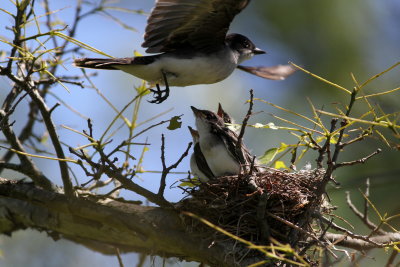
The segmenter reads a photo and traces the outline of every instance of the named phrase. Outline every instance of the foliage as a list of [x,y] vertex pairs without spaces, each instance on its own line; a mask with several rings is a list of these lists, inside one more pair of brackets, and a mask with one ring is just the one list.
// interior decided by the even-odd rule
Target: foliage
[[[175,205],[166,200],[164,195],[167,185],[166,178],[190,152],[190,143],[171,165],[166,163],[172,156],[166,155],[166,140],[162,134],[161,157],[162,170],[154,173],[160,174],[158,191],[154,192],[138,184],[135,180],[141,174],[148,171],[144,166],[149,143],[136,141],[154,127],[164,126],[169,130],[180,130],[182,115],[155,122],[167,112],[142,121],[141,107],[149,88],[144,81],[135,87],[135,95],[121,109],[105,97],[91,79],[93,75],[83,70],[80,76],[70,76],[63,68],[75,54],[83,54],[85,50],[107,56],[107,54],[74,38],[77,29],[84,19],[94,14],[103,14],[128,30],[135,30],[107,11],[114,10],[125,12],[144,13],[139,10],[129,10],[116,7],[104,0],[96,4],[79,1],[75,8],[75,18],[71,26],[54,19],[55,15],[63,10],[51,11],[48,0],[44,1],[45,14],[37,14],[35,0],[15,1],[15,11],[0,10],[14,22],[7,36],[1,36],[0,41],[8,47],[1,55],[0,73],[11,85],[0,109],[0,127],[3,134],[4,152],[0,161],[0,171],[9,170],[21,173],[43,190],[68,197],[66,201],[85,200],[100,206],[109,201],[134,205],[138,203],[119,197],[122,190],[133,192],[164,209],[177,211]],[[338,156],[351,150],[351,146],[370,138],[378,140],[387,147],[398,149],[400,136],[398,120],[400,111],[388,112],[375,99],[395,95],[400,87],[369,93],[368,88],[373,81],[396,68],[400,63],[395,64],[362,82],[353,74],[349,75],[354,83],[351,89],[328,80],[292,63],[294,67],[340,92],[348,102],[334,104],[327,108],[319,108],[309,99],[311,117],[261,99],[251,97],[249,112],[242,124],[234,125],[241,129],[240,143],[246,127],[289,132],[296,138],[296,142],[291,144],[283,140],[279,146],[267,149],[259,161],[272,167],[285,169],[291,175],[311,170],[297,170],[296,166],[306,154],[316,152],[317,169],[324,169],[323,176],[314,186],[313,198],[308,201],[304,210],[295,222],[273,214],[269,216],[291,229],[288,245],[272,238],[268,244],[256,244],[237,236],[234,232],[204,218],[189,212],[182,213],[235,240],[243,243],[251,250],[258,250],[265,257],[260,261],[251,262],[253,267],[273,260],[306,267],[314,262],[331,264],[337,253],[349,254],[348,250],[337,249],[337,246],[356,249],[360,252],[374,248],[394,251],[388,259],[388,265],[393,263],[398,251],[398,229],[390,223],[400,215],[382,214],[370,199],[369,183],[361,194],[364,199],[364,211],[360,212],[348,195],[347,204],[371,231],[367,234],[357,233],[336,224],[332,219],[337,217],[331,208],[326,208],[326,188],[329,183],[336,183],[334,176],[336,169],[364,163],[382,151],[376,142],[369,155],[349,161],[340,161]],[[57,95],[57,89],[61,87],[71,93],[71,86],[95,90],[99,98],[110,106],[115,114],[104,131],[98,133],[91,121]],[[53,113],[61,104],[87,121],[86,130],[81,131],[82,126],[75,127],[61,125],[73,135],[84,137],[85,144],[66,144],[59,136],[58,127],[53,120]],[[272,123],[247,125],[254,102],[260,102],[297,118],[292,119],[271,115],[280,123]],[[55,185],[54,179],[45,175],[35,162],[34,157],[57,161],[63,186],[62,190]],[[190,177],[180,185],[196,192],[200,183]],[[168,254],[206,262],[207,259],[196,254],[183,256],[178,252]],[[27,120],[13,119],[18,112],[24,112],[23,104],[27,106]],[[78,169],[85,173],[85,183],[80,183],[76,173]],[[373,223],[368,216],[370,208],[378,218],[378,223]],[[124,136],[122,142],[115,144],[113,138],[122,132]],[[265,195],[262,189],[255,192],[260,202]],[[0,181],[2,185],[10,185],[10,179]],[[51,97],[59,101],[51,107]],[[70,153],[70,158],[64,153],[67,148]],[[127,247],[115,245],[122,250]],[[35,229],[44,229],[38,224]],[[291,156],[287,162],[284,156]],[[18,156],[18,163],[12,158]],[[238,259],[234,254],[233,262]],[[154,253],[148,249],[147,254]]]

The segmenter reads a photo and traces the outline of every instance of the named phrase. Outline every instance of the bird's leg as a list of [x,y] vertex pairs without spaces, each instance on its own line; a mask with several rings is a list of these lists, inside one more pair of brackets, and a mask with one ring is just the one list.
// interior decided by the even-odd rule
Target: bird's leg
[[161,70],[165,86],[165,89],[163,90],[160,89],[160,85],[158,84],[156,84],[156,90],[154,89],[150,89],[154,96],[154,100],[149,101],[150,103],[154,103],[159,104],[165,101],[168,97],[170,92],[169,87],[169,85],[167,80],[166,73],[165,74],[164,70]]

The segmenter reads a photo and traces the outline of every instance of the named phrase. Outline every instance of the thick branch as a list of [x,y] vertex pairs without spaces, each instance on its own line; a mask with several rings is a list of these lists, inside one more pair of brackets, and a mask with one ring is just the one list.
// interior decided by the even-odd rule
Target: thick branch
[[168,257],[176,257],[188,260],[193,260],[206,263],[212,266],[235,266],[234,262],[227,254],[227,249],[217,244],[211,245],[202,234],[191,231],[185,231],[187,226],[183,225],[179,213],[173,210],[154,207],[146,207],[112,201],[106,203],[96,203],[86,198],[70,198],[65,195],[43,190],[31,184],[19,182],[12,182],[0,177],[0,233],[6,233],[10,234],[16,230],[28,228],[50,231],[57,233],[62,237],[76,242],[103,253],[116,254],[116,247],[122,252],[143,252]]

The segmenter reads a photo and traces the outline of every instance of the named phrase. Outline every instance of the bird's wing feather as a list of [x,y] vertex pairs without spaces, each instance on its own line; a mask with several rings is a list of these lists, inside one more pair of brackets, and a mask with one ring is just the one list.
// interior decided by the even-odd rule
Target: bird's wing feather
[[211,179],[212,179],[215,177],[210,168],[200,148],[200,147],[199,143],[196,143],[194,147],[194,152],[196,163],[198,167],[199,170],[205,175],[206,175],[206,178]]
[[252,67],[240,65],[238,65],[237,68],[244,71],[260,77],[272,80],[283,80],[287,77],[294,73],[297,69],[290,65],[281,65],[266,67],[267,66]]
[[156,4],[150,15],[146,29],[142,46],[147,48],[146,52],[153,53],[170,52],[178,49],[193,48],[200,51],[211,52],[215,49],[219,49],[224,43],[229,26],[234,17],[243,9],[247,6],[250,0],[157,0]]
[[218,125],[213,125],[213,129],[217,134],[217,136],[221,136],[221,138],[225,145],[228,151],[234,159],[235,158],[241,164],[247,166],[251,164],[253,156],[251,154],[245,145],[242,142],[240,149],[237,149],[238,137],[236,133],[229,129],[225,127],[222,127]]

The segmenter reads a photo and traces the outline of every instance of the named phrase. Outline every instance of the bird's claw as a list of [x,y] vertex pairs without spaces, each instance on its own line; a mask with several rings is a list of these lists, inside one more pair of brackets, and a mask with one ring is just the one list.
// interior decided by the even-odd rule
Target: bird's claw
[[156,88],[158,89],[149,89],[153,94],[154,95],[154,99],[150,101],[147,102],[152,103],[154,103],[159,104],[165,101],[168,97],[170,92],[168,84],[164,90],[161,90],[161,89],[159,85],[160,84],[156,84]]
[[154,97],[154,100],[148,101],[150,103],[154,103],[159,104],[165,101],[169,96],[170,91],[166,75],[164,71],[161,71],[162,73],[163,78],[165,86],[165,89],[163,90],[162,91],[159,84],[156,84],[156,88],[158,89],[148,89],[153,93]]

